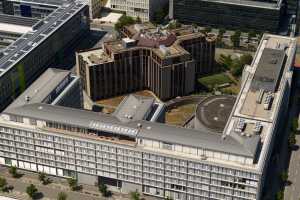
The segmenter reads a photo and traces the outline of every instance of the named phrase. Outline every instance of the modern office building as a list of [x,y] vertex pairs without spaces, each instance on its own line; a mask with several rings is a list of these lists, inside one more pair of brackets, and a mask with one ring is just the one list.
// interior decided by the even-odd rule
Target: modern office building
[[146,194],[158,197],[170,197],[176,200],[198,200],[202,199],[213,200],[261,200],[265,179],[265,171],[269,164],[274,142],[280,131],[287,114],[291,83],[293,73],[292,68],[296,46],[296,39],[286,37],[264,34],[251,66],[247,67],[242,87],[223,131],[216,132],[205,129],[187,129],[156,122],[163,106],[151,99],[132,96],[125,99],[114,114],[110,115],[84,110],[59,106],[43,100],[40,96],[47,96],[44,91],[53,91],[46,86],[36,90],[35,86],[45,82],[40,80],[27,90],[1,114],[0,123],[0,164],[9,166],[13,165],[27,170],[43,172],[64,177],[74,176],[79,182],[88,184],[103,183],[126,192],[138,190]]
[[169,16],[171,19],[175,19],[185,23],[194,23],[205,26],[220,27],[220,28],[224,27],[230,29],[263,31],[262,32],[268,31],[274,33],[278,32],[279,24],[285,11],[283,0],[271,1],[262,1],[240,0],[215,0],[211,1],[205,0],[191,0],[187,1],[183,0],[170,0],[170,7]]
[[[77,0],[49,0],[41,1],[43,0],[34,1],[26,0],[22,1],[16,0],[0,0],[0,13],[3,13],[13,15],[33,18],[42,19],[46,17],[51,13],[60,7],[76,2]],[[78,0],[81,2],[85,4],[88,4],[89,8],[89,14],[90,18],[94,18],[98,16],[101,8],[101,2],[100,0]]]
[[167,5],[168,1],[169,0],[110,0],[110,5],[112,10],[120,11],[126,13],[127,16],[138,17],[143,21],[148,21],[152,20],[155,14],[155,12]]
[[0,51],[14,42],[21,36],[29,31],[33,31],[33,26],[38,23],[38,20],[31,18],[27,18],[23,17],[0,14]]
[[[42,19],[32,27],[32,29],[25,33],[14,42],[4,49],[0,55],[0,110],[2,110],[41,74],[48,68],[51,63],[58,62],[68,53],[72,46],[77,43],[78,39],[85,35],[89,30],[89,16],[87,4],[81,3],[75,1],[75,2],[66,3]],[[46,1],[37,1],[29,2],[36,4]],[[28,1],[20,1],[20,9],[24,3]],[[30,3],[25,5],[31,8]],[[12,14],[12,19],[15,18]]]
[[194,81],[196,75],[208,73],[215,71],[214,59],[215,51],[215,35],[205,35],[199,32],[195,32],[194,28],[188,27],[172,31],[164,30],[160,30],[156,28],[147,28],[143,25],[134,25],[123,29],[123,34],[128,37],[120,40],[104,43],[104,48],[82,51],[77,54],[77,72],[83,80],[83,87],[92,100],[97,100],[144,89],[151,89],[161,100],[169,99],[174,97],[186,95],[194,91]]

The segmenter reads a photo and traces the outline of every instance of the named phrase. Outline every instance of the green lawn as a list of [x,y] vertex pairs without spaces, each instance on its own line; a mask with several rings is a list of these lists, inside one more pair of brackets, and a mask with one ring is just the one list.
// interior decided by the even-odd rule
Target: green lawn
[[223,73],[219,73],[221,74],[217,74],[204,77],[198,79],[198,82],[203,86],[209,89],[211,89],[215,87],[216,86],[221,85],[227,83],[229,83],[230,84],[234,82],[225,74]]

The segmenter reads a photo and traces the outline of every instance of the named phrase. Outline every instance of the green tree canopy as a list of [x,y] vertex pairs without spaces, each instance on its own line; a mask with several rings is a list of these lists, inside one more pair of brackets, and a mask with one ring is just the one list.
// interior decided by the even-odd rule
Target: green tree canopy
[[26,193],[27,193],[29,197],[33,199],[36,194],[38,191],[38,190],[35,185],[31,184],[26,188]]
[[132,192],[130,193],[131,199],[132,200],[140,200],[141,198],[140,197],[140,193],[137,191]]
[[119,18],[119,19],[117,23],[115,25],[115,27],[114,25],[115,30],[119,31],[125,26],[130,25],[135,23],[136,21],[135,19],[129,16],[123,15]]

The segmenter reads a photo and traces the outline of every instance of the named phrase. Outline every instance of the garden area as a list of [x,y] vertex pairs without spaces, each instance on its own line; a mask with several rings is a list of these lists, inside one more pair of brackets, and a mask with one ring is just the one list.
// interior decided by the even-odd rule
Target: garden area
[[245,65],[250,65],[253,59],[252,55],[248,54],[244,54],[239,57],[235,58],[234,59],[231,55],[227,55],[221,54],[218,60],[218,64],[221,69],[220,73],[201,77],[197,79],[198,86],[200,90],[203,90],[207,92],[214,92],[218,91],[225,94],[230,94],[234,95],[238,94],[240,85],[240,79],[242,75]]

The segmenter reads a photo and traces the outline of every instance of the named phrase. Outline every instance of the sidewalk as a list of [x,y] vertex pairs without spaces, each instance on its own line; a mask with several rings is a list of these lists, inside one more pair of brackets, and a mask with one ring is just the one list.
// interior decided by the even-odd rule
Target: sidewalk
[[[6,193],[0,193],[0,196],[4,196],[13,198],[21,200],[29,200],[28,196],[26,193],[26,187],[30,185],[30,184],[34,184],[37,188],[39,193],[39,199],[46,200],[56,200],[59,192],[65,192],[68,196],[67,200],[126,200],[130,200],[130,195],[126,194],[113,192],[113,195],[109,198],[102,197],[101,193],[98,190],[97,186],[81,185],[83,190],[77,191],[71,191],[66,180],[60,177],[56,177],[48,176],[53,182],[47,185],[43,185],[38,179],[38,175],[39,174],[21,170],[18,170],[19,174],[24,174],[19,178],[12,178],[8,171],[7,167],[0,166],[0,175],[6,178],[8,185],[12,185],[14,188],[12,192]],[[144,197],[144,199],[149,199],[148,197]]]

